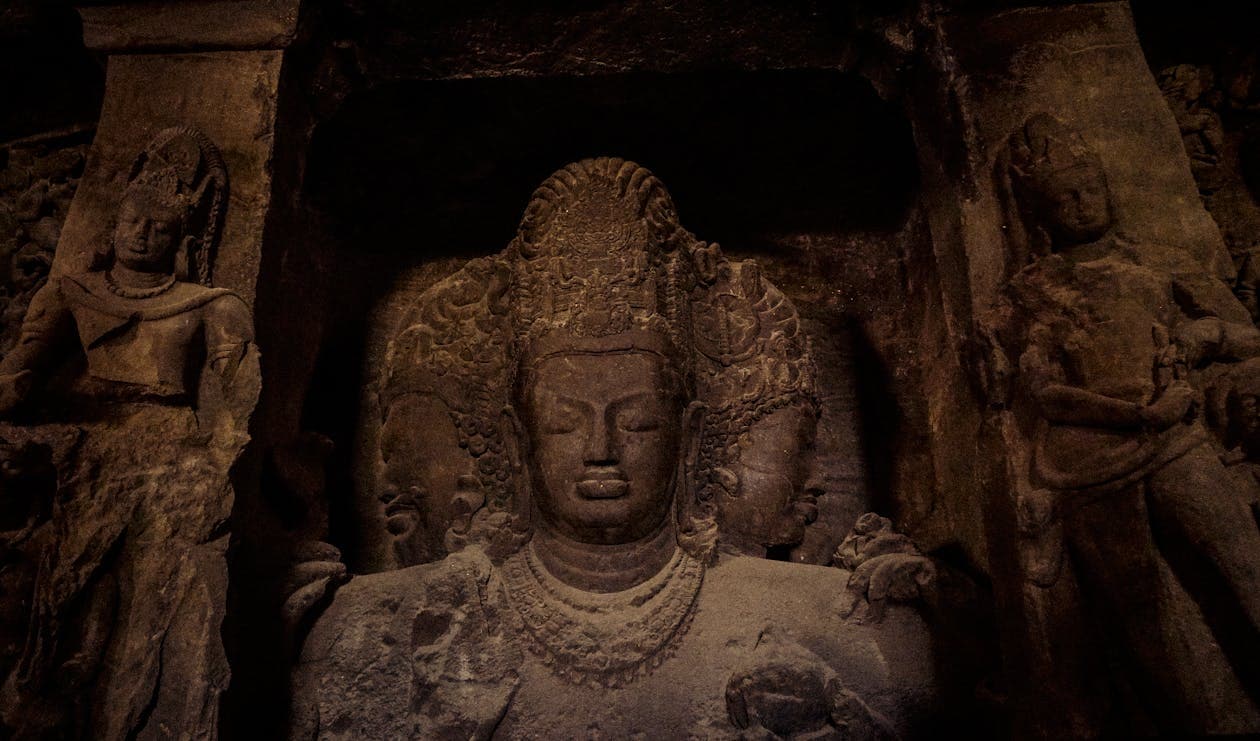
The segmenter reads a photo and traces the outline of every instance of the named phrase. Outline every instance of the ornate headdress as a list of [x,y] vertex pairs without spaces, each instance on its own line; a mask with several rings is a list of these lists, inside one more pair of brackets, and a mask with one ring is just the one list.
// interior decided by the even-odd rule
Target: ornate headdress
[[1009,141],[1010,167],[1014,182],[1021,189],[1036,189],[1039,193],[1050,177],[1059,172],[1083,166],[1101,167],[1101,162],[1096,152],[1085,142],[1077,131],[1052,115],[1045,113],[1038,113],[1029,117],[1023,126],[1012,134]]
[[617,158],[597,158],[571,164],[553,174],[534,192],[508,254],[514,257],[512,311],[519,349],[536,357],[551,348],[568,345],[596,347],[637,342],[645,348],[673,354],[683,373],[690,369],[684,355],[689,343],[686,293],[695,282],[685,258],[677,248],[695,240],[679,226],[672,200],[661,182],[644,167]]
[[[701,498],[712,497],[710,470],[730,463],[738,436],[763,415],[797,400],[816,408],[812,359],[794,307],[750,262],[729,263],[717,245],[700,241],[680,226],[672,200],[661,182],[644,167],[618,158],[597,158],[570,164],[549,177],[533,194],[512,244],[498,256],[476,260],[420,296],[389,349],[381,391],[383,408],[404,393],[436,393],[452,408],[462,446],[477,458],[489,513],[513,511],[507,463],[493,418],[511,400],[518,373],[550,354],[576,351],[643,351],[666,356],[688,396],[706,403],[711,430],[702,442]],[[691,509],[698,530],[711,529],[712,507],[701,501]],[[711,548],[711,537],[692,532],[690,551]]]
[[228,201],[228,183],[226,166],[218,149],[202,132],[186,125],[162,129],[137,157],[130,170],[125,197],[172,210],[180,215],[185,240],[182,271],[187,278],[208,286],[211,282],[211,269]]

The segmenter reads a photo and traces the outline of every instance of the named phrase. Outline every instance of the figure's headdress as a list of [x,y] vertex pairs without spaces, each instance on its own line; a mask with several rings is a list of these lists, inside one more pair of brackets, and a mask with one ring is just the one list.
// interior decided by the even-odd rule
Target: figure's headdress
[[1101,162],[1096,152],[1086,144],[1078,132],[1050,114],[1038,113],[1030,117],[1023,126],[1012,134],[1009,141],[1010,168],[1014,183],[1019,190],[1041,193],[1049,179],[1056,173],[1084,166],[1101,167]]
[[162,129],[137,157],[130,170],[125,198],[169,209],[179,214],[183,225],[184,246],[179,270],[188,279],[210,286],[212,264],[228,202],[228,182],[226,166],[218,149],[202,132],[186,125]]
[[681,372],[688,373],[687,292],[695,282],[678,247],[694,240],[679,226],[672,200],[661,182],[644,167],[616,158],[597,158],[571,164],[553,174],[534,192],[509,251],[515,253],[512,316],[520,352],[535,358],[561,348],[611,349],[620,344],[672,355]]

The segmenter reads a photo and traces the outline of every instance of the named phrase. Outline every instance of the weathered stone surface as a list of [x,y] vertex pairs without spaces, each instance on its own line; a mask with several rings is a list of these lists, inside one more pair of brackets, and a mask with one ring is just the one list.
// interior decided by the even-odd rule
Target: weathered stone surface
[[[739,738],[774,731],[790,739],[828,731],[838,737],[892,738],[892,728],[911,738],[926,733],[934,689],[925,627],[907,607],[891,607],[883,623],[857,625],[840,617],[848,571],[738,557],[723,558],[706,570],[687,624],[647,675],[613,689],[559,673],[532,640],[518,610],[522,598],[506,575],[477,550],[471,549],[436,564],[356,578],[341,591],[308,640],[299,674],[299,718],[298,735],[318,729],[320,737],[412,738],[446,734],[485,738],[545,732],[565,737],[582,737],[594,732],[624,739],[640,733],[650,738]],[[422,714],[407,711],[417,698],[427,698]],[[565,588],[543,572],[544,589]],[[600,596],[609,604],[633,594],[623,594]],[[503,569],[528,568],[523,561],[510,561]],[[860,716],[847,710],[849,703],[864,708]]]
[[32,296],[42,286],[49,272],[64,220],[81,174],[90,129],[64,131],[11,143],[7,147],[7,164],[0,174],[0,273],[4,307],[0,314],[0,356],[7,353],[17,341],[22,319]]

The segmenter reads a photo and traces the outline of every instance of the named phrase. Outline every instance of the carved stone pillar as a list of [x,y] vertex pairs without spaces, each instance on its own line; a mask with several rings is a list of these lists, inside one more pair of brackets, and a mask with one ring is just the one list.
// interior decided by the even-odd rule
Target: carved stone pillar
[[[280,93],[298,37],[300,0],[94,4],[80,9],[86,46],[107,56],[106,90],[96,135],[58,243],[44,302],[60,321],[56,328],[29,311],[22,341],[32,348],[4,358],[5,410],[13,422],[0,424],[4,457],[17,461],[19,473],[55,466],[57,485],[24,495],[33,500],[0,537],[12,558],[0,577],[24,596],[30,614],[7,616],[2,630],[21,648],[4,656],[0,720],[17,737],[152,738],[216,738],[220,733],[220,707],[231,676],[223,639],[229,593],[228,548],[240,521],[236,497],[257,497],[260,454],[241,455],[248,440],[270,445],[293,418],[265,427],[253,414],[260,381],[251,314],[273,317],[284,294],[279,268],[294,240],[295,191],[306,140],[300,106],[285,106]],[[117,225],[130,219],[148,232],[127,250],[141,250],[163,239],[151,226],[181,203],[180,235],[168,281],[148,287],[125,285],[115,274],[125,266]],[[82,346],[63,358],[49,350],[58,337]],[[188,369],[169,394],[168,364]],[[26,379],[45,389],[27,399]],[[211,224],[190,236],[196,218]],[[291,280],[306,278],[302,260]],[[258,344],[274,343],[274,334],[263,333]],[[65,321],[78,329],[62,338]],[[287,387],[301,395],[300,379]]]
[[[1011,387],[1019,385],[1021,347],[995,353],[1002,341],[989,331],[1011,277],[1055,248],[1025,233],[1010,191],[1009,163],[1003,160],[1009,138],[1037,114],[1051,114],[1071,126],[1097,155],[1109,189],[1114,230],[1142,270],[1190,283],[1212,298],[1196,305],[1195,311],[1229,321],[1247,321],[1223,281],[1235,272],[1218,230],[1201,205],[1175,121],[1163,100],[1139,44],[1128,3],[1104,2],[925,15],[921,64],[912,109],[925,183],[925,199],[943,285],[942,303],[959,353],[975,380],[978,400],[940,394],[936,402],[945,440],[974,439],[975,448],[955,444],[939,466],[942,495],[921,532],[955,534],[994,580],[1015,720],[1021,736],[1058,737],[1097,734],[1106,722],[1139,733],[1162,720],[1130,707],[1132,699],[1108,704],[1108,695],[1145,692],[1142,676],[1105,676],[1106,655],[1135,648],[1113,638],[1097,616],[1106,611],[1084,586],[1065,552],[1061,502],[1030,481],[1036,412],[1029,398],[1012,400]],[[1219,713],[1197,732],[1246,729],[1255,712],[1233,677],[1209,678],[1187,678],[1177,699],[1200,697],[1199,705],[1219,703]],[[1169,609],[1184,617],[1176,666],[1223,664],[1199,607],[1182,592]],[[1176,584],[1165,567],[1162,584]],[[964,458],[982,463],[950,466]]]
[[106,238],[135,151],[158,130],[173,125],[190,125],[202,131],[221,148],[230,172],[232,193],[215,271],[218,284],[238,292],[252,307],[255,301],[267,219],[276,208],[272,159],[275,154],[279,89],[286,50],[296,37],[299,0],[228,2],[194,0],[163,4],[131,3],[80,8],[86,46],[108,55],[106,90],[96,136],[81,185],[66,221],[53,269],[58,274],[83,270],[94,245]]

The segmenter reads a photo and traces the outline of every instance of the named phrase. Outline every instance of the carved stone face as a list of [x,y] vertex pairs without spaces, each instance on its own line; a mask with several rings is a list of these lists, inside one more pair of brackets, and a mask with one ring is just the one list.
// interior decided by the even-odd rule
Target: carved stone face
[[123,200],[113,238],[113,244],[116,261],[130,268],[149,271],[168,271],[172,269],[175,249],[182,237],[182,220],[178,210],[152,203],[152,200],[128,197]]
[[1093,163],[1085,163],[1053,173],[1041,185],[1040,201],[1042,225],[1049,231],[1056,247],[1063,247],[1090,242],[1102,237],[1112,224],[1112,218],[1109,188],[1103,171]]
[[436,561],[445,555],[444,537],[452,522],[456,496],[479,487],[473,460],[460,446],[455,426],[449,415],[447,405],[435,395],[410,394],[395,401],[390,407],[380,433],[383,472],[380,499],[385,506],[386,527],[394,538],[396,554],[401,566]]
[[818,489],[810,480],[812,457],[809,453],[812,447],[816,424],[813,414],[801,405],[794,405],[777,410],[757,422],[739,442],[740,452],[738,466],[739,487],[734,496],[722,494],[719,498],[722,539],[742,552],[763,555],[767,547],[797,544],[803,540],[806,528],[817,516],[816,495]]
[[537,508],[544,522],[556,532],[579,542],[606,544],[630,543],[653,533],[666,521],[672,500],[672,485],[680,457],[683,402],[663,357],[649,352],[621,352],[605,354],[569,354],[546,357],[532,369],[530,382],[518,407],[527,439],[527,460]]

